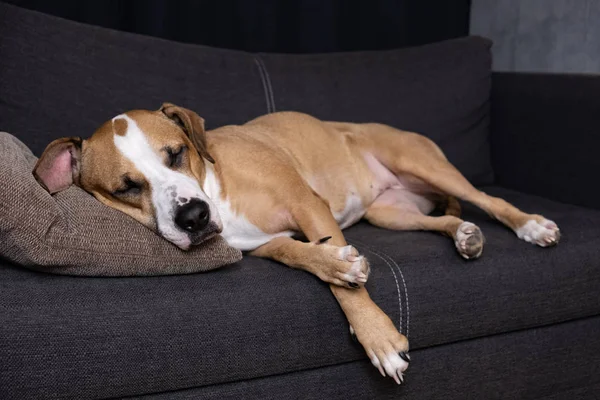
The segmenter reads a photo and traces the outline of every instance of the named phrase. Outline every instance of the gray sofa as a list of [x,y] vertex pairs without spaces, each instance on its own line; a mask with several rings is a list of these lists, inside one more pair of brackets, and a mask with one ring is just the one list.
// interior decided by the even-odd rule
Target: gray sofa
[[60,136],[88,136],[105,120],[130,108],[157,108],[165,100],[193,109],[206,119],[208,128],[245,121],[265,113],[284,110],[303,111],[329,120],[376,121],[420,132],[434,139],[471,182],[527,211],[543,214],[559,223],[563,236],[560,246],[542,250],[518,240],[514,234],[473,207],[464,204],[464,218],[479,225],[488,239],[482,258],[468,263],[458,256],[450,240],[430,232],[392,232],[361,223],[345,231],[347,239],[371,260],[370,294],[410,340],[412,361],[404,386],[382,378],[350,336],[346,320],[326,285],[311,275],[262,259],[247,256],[240,262],[208,273],[146,278],[90,278],[53,275],[30,271],[0,259],[0,399],[90,398],[201,399],[394,399],[547,399],[596,398],[600,385],[600,195],[593,182],[600,163],[597,156],[600,77],[491,73],[489,40],[472,37],[403,50],[321,55],[252,54],[177,43],[83,25],[0,3],[0,129],[16,135],[38,155],[49,141]]

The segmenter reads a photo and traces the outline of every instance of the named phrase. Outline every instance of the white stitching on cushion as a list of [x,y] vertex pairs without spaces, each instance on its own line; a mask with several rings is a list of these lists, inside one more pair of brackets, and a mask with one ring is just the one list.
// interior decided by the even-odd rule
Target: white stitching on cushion
[[407,287],[403,273],[401,269],[397,263],[388,254],[384,252],[382,252],[383,255],[388,258],[388,260],[392,262],[396,267],[400,273],[402,280],[404,288],[405,299],[406,309],[407,307],[406,316],[406,335],[408,338],[409,334],[409,325],[410,313],[408,297]]
[[263,60],[258,56],[257,55],[258,60],[263,68],[270,97],[271,109],[272,113],[276,112],[275,101],[272,87],[271,80],[268,70]]
[[267,112],[272,113],[276,112],[275,102],[274,97],[270,76],[266,67],[262,59],[257,55],[255,55],[254,59],[259,69],[261,76],[265,93],[267,105]]
[[260,59],[256,56],[255,55],[254,60],[256,64],[260,75],[263,88],[265,95],[266,104],[267,108],[267,113],[271,113],[271,106],[268,85],[267,81],[268,79],[266,75],[265,76],[266,71],[263,68],[263,64],[262,64]]
[[[389,262],[376,251],[371,247],[357,240],[353,240],[353,242],[358,243],[361,247],[365,247],[370,252],[374,254],[387,264],[391,271],[394,277],[396,285],[398,295],[399,317],[399,330],[402,334],[402,326],[403,318],[400,288],[399,285],[396,273],[395,273],[394,269]],[[408,321],[407,323],[407,338],[408,336]],[[350,240],[347,241],[352,244]]]

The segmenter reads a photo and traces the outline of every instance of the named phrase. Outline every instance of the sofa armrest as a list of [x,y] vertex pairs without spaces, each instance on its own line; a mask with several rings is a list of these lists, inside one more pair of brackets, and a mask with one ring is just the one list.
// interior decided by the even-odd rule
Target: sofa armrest
[[502,186],[568,203],[582,205],[600,209],[600,187],[598,180],[600,169],[600,75],[545,74],[525,73],[494,73],[492,80],[491,113],[491,139],[492,161],[497,183]]

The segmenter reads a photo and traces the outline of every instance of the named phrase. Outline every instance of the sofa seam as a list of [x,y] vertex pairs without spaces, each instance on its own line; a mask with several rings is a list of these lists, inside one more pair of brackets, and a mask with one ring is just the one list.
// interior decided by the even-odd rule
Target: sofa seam
[[267,80],[267,84],[268,86],[271,99],[272,112],[275,113],[276,111],[275,101],[274,96],[271,79],[269,72],[264,62],[261,57],[260,59],[261,63],[262,63]]
[[410,311],[409,304],[407,287],[404,275],[400,267],[399,266],[393,258],[386,253],[382,251],[382,254],[391,262],[395,265],[399,272],[401,277],[404,289],[405,298],[406,312],[406,335],[408,338],[409,334],[409,329]]
[[267,113],[270,113],[271,107],[270,102],[270,98],[268,94],[268,90],[266,82],[266,77],[265,77],[263,69],[259,60],[257,56],[254,56],[254,61],[257,67],[261,80],[265,97],[266,106],[267,110]]
[[269,95],[270,95],[272,111],[270,112],[275,113],[276,109],[274,95],[272,87],[271,78],[268,70],[266,65],[261,57],[259,57],[259,60],[263,68],[265,73],[267,86],[269,90]]
[[[402,298],[400,288],[398,281],[397,276],[392,265],[387,261],[391,259],[388,257],[385,258],[379,253],[371,247],[360,241],[353,239],[351,243],[354,242],[368,249],[368,251],[372,253],[378,257],[387,264],[394,278],[398,295],[399,317],[399,331],[402,332],[403,319],[402,302]],[[407,323],[406,335],[408,338],[408,318]],[[388,255],[384,253],[385,257]],[[405,297],[406,295],[406,289],[405,291]]]
[[272,87],[270,75],[266,66],[262,58],[258,54],[254,56],[254,60],[260,72],[267,105],[267,113],[272,113],[276,112],[275,100]]

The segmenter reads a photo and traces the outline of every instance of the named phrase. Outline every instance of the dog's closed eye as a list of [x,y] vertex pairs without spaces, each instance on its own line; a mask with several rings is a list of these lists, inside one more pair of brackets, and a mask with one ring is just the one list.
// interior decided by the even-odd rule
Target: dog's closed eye
[[170,168],[179,168],[182,164],[185,153],[188,147],[184,145],[176,149],[169,147],[166,148],[167,155],[168,153],[167,166]]
[[123,186],[113,192],[113,195],[117,196],[134,195],[138,195],[142,192],[143,184],[139,182],[133,180],[127,176],[123,180]]

